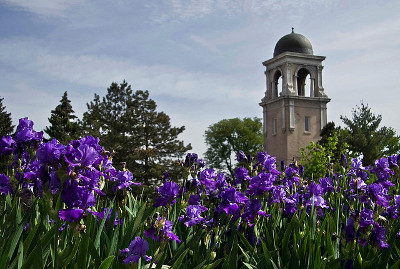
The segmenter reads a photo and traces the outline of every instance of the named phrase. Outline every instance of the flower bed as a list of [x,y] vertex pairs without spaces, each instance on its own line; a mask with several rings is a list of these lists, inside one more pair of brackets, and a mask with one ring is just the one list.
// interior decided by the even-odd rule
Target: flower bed
[[25,118],[20,120],[16,135],[0,138],[0,154],[13,156],[9,169],[0,174],[0,258],[0,268],[120,268],[127,267],[220,268],[376,268],[380,266],[397,269],[400,265],[399,219],[400,208],[398,155],[393,155],[376,161],[373,167],[363,167],[360,159],[354,159],[348,164],[343,158],[341,171],[330,171],[323,179],[303,179],[303,168],[295,163],[277,169],[275,158],[262,151],[254,158],[240,153],[237,158],[240,164],[233,179],[208,167],[194,154],[188,154],[180,164],[184,169],[183,179],[171,179],[166,172],[155,203],[132,195],[141,191],[140,179],[134,180],[131,171],[115,169],[109,154],[99,144],[99,140],[88,136],[64,145],[54,139],[46,143],[42,142],[42,133],[34,131],[32,121]]

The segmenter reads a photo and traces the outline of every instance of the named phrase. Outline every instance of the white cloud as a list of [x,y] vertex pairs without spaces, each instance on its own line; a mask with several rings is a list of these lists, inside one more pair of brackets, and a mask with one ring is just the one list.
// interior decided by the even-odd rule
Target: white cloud
[[95,88],[102,88],[114,81],[120,82],[124,79],[142,89],[150,89],[157,94],[167,92],[172,96],[193,99],[197,99],[196,93],[200,93],[204,96],[209,96],[213,98],[236,99],[240,99],[245,97],[239,93],[244,90],[244,86],[239,79],[233,78],[218,74],[202,72],[193,72],[181,69],[171,66],[160,65],[146,66],[140,66],[127,62],[110,59],[106,57],[80,56],[63,56],[46,54],[37,56],[37,70],[50,77],[67,81],[67,82],[82,85],[86,85]]
[[335,52],[370,50],[368,51],[376,50],[377,52],[391,48],[396,48],[397,50],[400,43],[400,17],[392,17],[376,24],[367,24],[360,28],[338,31],[329,34],[324,42],[320,44],[318,50],[328,52],[337,51]]
[[197,18],[201,18],[208,15],[217,14],[220,16],[231,16],[243,14],[247,14],[259,16],[270,17],[271,20],[282,16],[282,12],[285,12],[287,18],[298,17],[306,9],[315,9],[322,6],[329,6],[333,4],[331,1],[325,0],[304,0],[300,1],[296,0],[288,0],[284,1],[278,0],[170,0],[169,2],[165,2],[169,8],[160,9],[156,9],[154,5],[148,4],[154,11],[153,17],[153,21],[157,23],[162,23],[169,20],[176,20],[181,21]]
[[78,6],[82,4],[83,0],[28,0],[2,0],[2,2],[13,7],[40,15],[47,16],[64,16],[64,12],[73,7]]
[[215,43],[209,40],[203,38],[197,35],[191,35],[190,34],[189,39],[198,44],[210,50],[211,51],[215,52],[219,52],[219,51]]

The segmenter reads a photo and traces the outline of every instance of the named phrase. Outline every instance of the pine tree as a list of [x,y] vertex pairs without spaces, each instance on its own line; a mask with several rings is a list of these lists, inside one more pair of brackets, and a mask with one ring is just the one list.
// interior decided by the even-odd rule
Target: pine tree
[[100,97],[96,94],[93,101],[87,104],[88,110],[83,116],[82,125],[86,133],[92,135],[99,135],[102,144],[106,150],[115,151],[113,159],[113,164],[118,164],[121,162],[126,162],[126,166],[134,175],[139,180],[143,180],[146,184],[152,179],[156,179],[161,176],[165,170],[169,170],[174,175],[174,167],[173,162],[178,158],[182,157],[186,151],[191,150],[191,144],[185,146],[183,142],[177,139],[178,135],[184,131],[185,127],[171,127],[169,116],[162,112],[156,112],[157,105],[154,100],[149,99],[149,91],[136,91],[134,94],[130,86],[125,80],[121,84],[113,83],[107,90],[106,96],[100,101]]
[[50,139],[56,138],[59,142],[64,144],[68,144],[71,140],[79,138],[81,132],[79,124],[76,120],[78,118],[74,115],[74,111],[72,107],[71,102],[68,98],[67,90],[62,97],[59,105],[55,109],[51,111],[51,117],[47,119],[49,120],[50,126],[46,127],[44,131],[50,136]]
[[380,127],[382,119],[382,115],[375,115],[368,106],[368,104],[361,102],[361,106],[357,106],[353,111],[351,119],[343,116],[340,117],[346,126],[346,130],[348,134],[345,139],[349,146],[349,150],[357,156],[363,156],[363,165],[372,165],[374,161],[380,158],[399,153],[400,149],[400,137],[398,136],[393,128],[384,126]]
[[[4,98],[0,98],[0,138],[7,135],[11,135],[12,134],[14,130],[14,126],[12,124],[11,113],[7,112],[6,112],[5,108],[7,107],[3,106],[3,102]],[[0,155],[0,173],[5,173],[5,172],[8,167],[12,162],[12,157],[10,156],[5,156],[1,154]]]
[[0,98],[0,137],[7,135],[11,135],[13,133],[14,127],[12,124],[11,113],[5,111],[6,106],[3,106],[3,102],[4,98]]

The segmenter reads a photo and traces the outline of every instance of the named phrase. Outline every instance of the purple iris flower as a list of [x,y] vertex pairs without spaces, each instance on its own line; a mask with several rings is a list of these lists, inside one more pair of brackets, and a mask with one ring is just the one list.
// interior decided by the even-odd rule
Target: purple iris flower
[[370,198],[372,198],[372,200],[376,201],[377,204],[383,207],[387,207],[388,206],[390,201],[391,201],[391,197],[387,194],[388,192],[388,190],[378,183],[373,183],[367,186],[367,193]]
[[369,177],[367,173],[365,172],[366,168],[362,166],[362,159],[359,159],[353,158],[351,163],[351,167],[349,170],[347,175],[353,178],[360,178],[364,181],[368,180]]
[[249,200],[246,204],[245,210],[241,217],[247,221],[250,225],[253,225],[254,224],[254,220],[256,216],[270,217],[271,215],[266,214],[266,212],[262,210],[261,211],[262,205],[260,201],[261,200],[256,199],[249,202]]
[[33,121],[30,120],[26,117],[24,118],[19,119],[19,124],[17,128],[21,128],[19,129],[25,128],[32,129],[34,124]]
[[84,214],[84,210],[79,208],[72,208],[68,209],[63,209],[59,210],[59,215],[60,219],[61,219],[68,222],[77,222],[83,218]]
[[282,181],[282,184],[286,186],[284,187],[291,187],[294,185],[299,185],[300,183],[299,174],[299,170],[297,167],[293,167],[289,166],[290,167],[286,167],[285,172],[284,170],[285,176]]
[[91,145],[85,144],[79,145],[79,148],[74,148],[71,144],[67,147],[65,155],[65,161],[71,165],[72,166],[80,166],[85,167],[90,166],[95,163],[95,162],[99,157],[100,155],[95,148],[90,146]]
[[133,174],[129,171],[118,171],[118,173],[116,176],[116,183],[117,185],[113,187],[114,192],[115,191],[123,189],[130,189],[130,186],[133,185],[140,186],[141,184],[142,183],[133,182]]
[[365,169],[362,164],[362,159],[354,158],[351,161],[351,169],[357,170],[361,170]]
[[201,199],[199,195],[191,195],[188,200],[188,204],[191,205],[200,205],[201,203]]
[[357,190],[365,190],[367,186],[365,182],[360,178],[352,178],[350,181],[350,191],[353,192],[357,192]]
[[74,207],[78,207],[84,209],[88,207],[93,206],[95,205],[96,199],[94,195],[90,189],[86,186],[82,186],[78,185],[78,182],[74,180],[67,180],[64,185],[63,192],[62,190],[61,197],[63,202],[70,208]]
[[221,196],[222,202],[233,203],[239,203],[243,204],[247,202],[249,200],[244,194],[232,187],[231,187],[229,188],[228,188],[224,191],[221,194]]
[[396,207],[400,209],[400,195],[395,195],[394,198],[395,203]]
[[315,207],[327,208],[326,201],[322,198],[323,190],[321,185],[314,182],[311,183],[311,184],[307,186],[306,191],[307,189],[307,193],[304,195],[304,199],[308,199],[305,202],[306,205],[310,207],[311,207],[313,203]]
[[162,241],[168,241],[166,240],[175,241],[179,243],[180,243],[179,237],[175,235],[172,231],[172,222],[163,217],[159,217],[151,226],[150,228],[144,231],[144,235],[153,239],[154,240],[161,242]]
[[308,192],[309,190],[310,196],[312,195],[316,196],[320,196],[324,193],[323,192],[321,185],[314,182],[313,182],[308,186],[307,187]]
[[390,168],[399,167],[398,163],[399,159],[399,155],[394,154],[394,155],[388,157],[389,167]]
[[[105,207],[107,208],[104,208],[103,212],[96,212],[89,209],[87,211],[91,213],[92,215],[96,216],[102,220],[104,219],[105,215],[106,215],[109,208]],[[115,213],[114,226],[121,225],[123,221],[123,219],[118,219],[118,212]],[[112,208],[111,208],[107,216],[106,224],[107,226],[109,222],[112,214]]]
[[13,193],[13,192],[12,188],[10,184],[10,179],[7,175],[3,174],[0,174],[0,194],[5,194],[5,195]]
[[276,168],[276,157],[272,156],[268,157],[264,163],[264,168],[268,171],[275,170]]
[[211,180],[213,180],[216,176],[215,170],[207,168],[209,169],[204,169],[204,170],[200,172],[200,181]]
[[297,193],[295,193],[295,194],[289,197],[285,197],[284,199],[285,203],[284,212],[284,216],[288,216],[289,217],[293,215],[297,210],[297,204],[300,200],[301,195]]
[[360,216],[360,227],[367,227],[374,224],[373,211],[370,209],[365,209],[365,208],[361,211]]
[[106,194],[101,190],[100,189],[100,178],[103,174],[99,171],[95,169],[84,169],[86,170],[81,170],[78,176],[79,185],[87,187],[92,190],[98,195],[103,196]]
[[184,222],[185,226],[190,227],[194,225],[198,224],[204,221],[205,220],[204,217],[201,216],[201,212],[202,213],[208,210],[207,208],[201,205],[188,205],[186,209],[186,216],[182,215],[178,218],[179,221]]
[[201,159],[197,159],[196,164],[197,162],[197,167],[198,169],[202,168],[206,166],[206,162],[205,161]]
[[232,215],[236,218],[240,217],[240,211],[238,203],[239,204],[245,204],[249,200],[244,194],[232,187],[227,189],[221,193],[221,202],[218,207],[219,207],[219,212],[223,211],[227,214]]
[[304,167],[305,166],[301,165],[299,167],[299,174],[302,178],[304,175]]
[[344,231],[346,240],[346,242],[350,242],[354,240],[355,238],[356,230],[355,232],[354,222],[352,218],[353,217],[349,217],[347,221],[347,226],[344,227]]
[[228,188],[228,183],[227,183],[225,174],[223,173],[218,173],[216,179],[215,187],[220,191],[223,191],[227,186]]
[[40,145],[37,151],[36,155],[39,161],[43,164],[53,165],[58,163],[61,156],[65,151],[65,146],[61,144],[55,139],[54,139],[49,142]]
[[61,194],[62,201],[67,205],[68,209],[60,210],[59,215],[61,219],[68,221],[79,221],[83,216],[83,210],[91,206],[94,206],[96,202],[96,199],[90,188],[87,186],[80,186],[77,181],[68,179],[64,184],[64,187]]
[[324,194],[328,192],[329,194],[329,192],[333,192],[334,190],[334,188],[333,183],[331,178],[327,177],[325,178],[323,178],[319,179],[319,183],[322,188],[322,190]]
[[12,138],[11,136],[2,136],[0,140],[0,154],[6,155],[10,155],[13,151],[13,146],[15,142]]
[[384,227],[379,225],[380,224],[376,222],[374,225],[374,228],[371,234],[370,240],[372,241],[370,242],[376,243],[381,249],[385,249],[391,247],[386,242],[385,234],[386,232]]
[[49,187],[53,195],[60,189],[61,183],[60,179],[59,178],[56,173],[56,171],[53,171],[49,173],[50,178]]
[[22,142],[39,141],[41,140],[43,136],[43,132],[36,132],[33,128],[33,122],[27,118],[23,118],[19,120],[19,125],[17,126],[17,130],[15,136],[16,141],[18,142]]
[[74,140],[70,143],[74,148],[78,148],[81,145],[87,145],[95,149],[100,155],[104,150],[104,148],[103,147],[99,145],[99,138],[95,138],[92,136],[85,136],[87,137],[83,137],[78,140]]
[[274,175],[279,175],[280,173],[276,168],[276,157],[268,155],[266,152],[260,152],[257,157],[259,164],[263,165],[264,168],[266,172],[272,173]]
[[196,163],[198,159],[198,155],[195,153],[188,153],[186,156],[184,164],[185,167],[190,167]]
[[269,155],[265,152],[259,152],[257,156],[258,164],[265,165],[263,164],[267,161],[266,160],[271,156]]
[[304,203],[308,206],[311,207],[314,202],[314,207],[328,208],[327,204],[326,206],[326,201],[320,196],[313,196],[308,200]]
[[371,169],[371,172],[376,174],[378,178],[379,181],[385,181],[389,179],[394,173],[389,167],[389,163],[387,158],[382,158],[380,159],[375,161],[375,168]]
[[204,170],[200,172],[199,181],[205,186],[206,194],[209,195],[212,193],[215,193],[217,190],[216,182],[215,179],[217,175],[213,169],[204,169]]
[[153,258],[151,256],[147,256],[146,253],[147,252],[149,248],[149,244],[148,243],[145,239],[141,239],[140,237],[135,237],[135,239],[130,243],[129,247],[124,249],[120,250],[121,255],[124,257],[123,261],[124,265],[132,262],[138,263],[141,256],[142,257],[147,261],[149,261]]
[[279,185],[277,186],[273,186],[272,190],[272,194],[270,199],[269,202],[270,203],[279,203],[285,198],[286,194],[286,192],[283,186]]
[[260,173],[252,178],[250,181],[248,190],[246,192],[247,194],[254,195],[261,195],[265,193],[266,191],[270,191],[273,187],[273,184],[275,180],[275,178],[272,174],[268,173]]
[[239,184],[244,180],[250,180],[250,177],[248,175],[248,170],[242,167],[238,167],[235,171],[235,173],[234,175],[236,179],[235,184]]
[[171,205],[175,203],[176,202],[175,198],[176,198],[179,192],[179,187],[175,182],[169,181],[164,183],[164,185],[158,188],[159,196],[153,206],[155,207]]

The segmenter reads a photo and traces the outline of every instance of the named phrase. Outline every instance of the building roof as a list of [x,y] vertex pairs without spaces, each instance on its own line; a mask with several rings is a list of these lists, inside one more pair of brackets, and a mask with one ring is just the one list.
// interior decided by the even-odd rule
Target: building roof
[[275,47],[273,56],[275,57],[285,52],[293,52],[306,54],[311,55],[313,55],[313,51],[312,46],[309,40],[304,36],[300,34],[296,33],[295,34],[292,27],[292,31],[291,33],[284,36],[278,41]]

